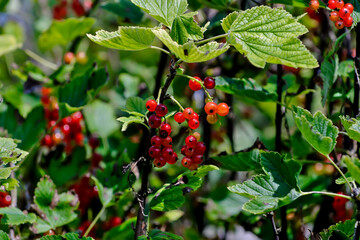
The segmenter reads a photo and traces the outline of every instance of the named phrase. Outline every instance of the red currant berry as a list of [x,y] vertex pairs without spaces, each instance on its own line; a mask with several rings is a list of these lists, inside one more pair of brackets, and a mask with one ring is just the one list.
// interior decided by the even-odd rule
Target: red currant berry
[[188,168],[192,163],[191,159],[187,157],[185,157],[181,160],[183,161],[181,162],[184,167]]
[[44,106],[45,106],[49,105],[50,101],[50,99],[49,95],[44,95],[41,97],[41,101]]
[[52,91],[51,88],[43,87],[41,89],[41,94],[44,96],[49,96],[50,95]]
[[161,153],[161,152],[160,148],[159,148],[152,146],[149,148],[149,156],[153,158],[155,158],[160,157]]
[[343,19],[344,19],[350,16],[351,12],[350,14],[350,10],[344,7],[340,9],[339,12],[339,17]]
[[334,0],[329,0],[328,3],[328,7],[333,10],[336,9],[336,1]]
[[199,115],[195,112],[191,115],[190,119],[194,118],[198,120],[199,120]]
[[169,136],[163,139],[162,140],[162,144],[165,148],[166,147],[172,148],[173,142],[172,138]]
[[184,155],[185,155],[185,151],[187,147],[187,145],[183,145],[181,148],[181,154]]
[[197,132],[194,132],[193,135],[196,139],[198,142],[200,140],[201,136],[201,134]]
[[175,164],[177,161],[178,157],[176,153],[174,152],[171,158],[167,159],[167,163],[171,164]]
[[197,169],[198,168],[198,164],[193,163],[187,168],[192,171]]
[[344,5],[344,1],[342,0],[335,0],[335,2],[336,8],[341,9]]
[[10,195],[6,192],[1,192],[0,199],[0,207],[7,207],[11,205],[11,199],[12,201],[11,195]]
[[177,112],[174,116],[174,120],[180,124],[181,123],[185,121],[186,120],[183,113],[181,112]]
[[217,114],[221,116],[226,116],[229,112],[229,106],[225,103],[220,103],[217,108]]
[[121,218],[117,216],[113,216],[107,223],[107,230],[108,230],[114,227],[121,225],[122,221],[122,218]]
[[332,11],[329,16],[329,19],[334,22],[337,22],[335,21],[339,20],[339,12],[337,11]]
[[214,88],[216,84],[215,81],[212,77],[206,77],[204,80],[204,86],[208,89],[212,89]]
[[212,102],[208,102],[207,104],[206,102],[205,108],[204,106],[205,112],[209,115],[213,115],[217,113],[217,107],[218,107],[216,103]]
[[339,20],[335,22],[335,27],[338,29],[342,29],[344,26],[344,22],[341,20]]
[[203,155],[194,155],[192,158],[192,162],[195,164],[201,164],[203,160]]
[[193,118],[189,120],[188,124],[189,128],[193,129],[197,129],[198,128],[200,123],[199,120],[198,120],[194,118]]
[[160,130],[159,132],[159,136],[163,139],[166,139],[164,138],[168,137],[168,132],[164,130]]
[[171,133],[172,129],[170,124],[165,123],[161,125],[160,130],[161,131],[166,131],[168,134],[169,136]]
[[75,57],[74,53],[70,52],[67,52],[64,56],[64,61],[66,64],[70,64],[75,58]]
[[168,108],[163,104],[158,104],[156,107],[155,112],[158,116],[162,117],[166,115],[168,112]]
[[353,18],[351,16],[347,16],[349,17],[343,19],[343,20],[345,27],[351,27],[353,24]]
[[82,113],[80,112],[76,112],[71,115],[72,119],[72,122],[77,123],[79,123],[83,118]]
[[77,63],[84,65],[85,64],[88,62],[88,58],[85,52],[81,51],[80,53],[79,51],[76,55],[76,59]]
[[185,108],[183,112],[183,116],[187,119],[189,119],[187,120],[191,119],[191,115],[192,116],[194,112],[192,108]]
[[57,133],[53,133],[51,137],[52,137],[52,141],[54,145],[57,145],[61,143],[63,139],[63,137],[61,133],[59,132],[55,132]]
[[51,148],[53,145],[53,143],[51,135],[48,134],[44,136],[42,143],[42,145],[47,146],[49,148]]
[[165,157],[163,158],[167,160],[171,158],[172,157],[174,152],[173,149],[168,147],[169,148],[164,148],[162,151],[162,156]]
[[162,140],[159,136],[155,135],[151,138],[151,145],[155,147],[159,147],[158,148],[161,146],[162,142]]
[[154,159],[154,166],[159,168],[163,167],[166,163],[166,160],[162,157]]
[[83,145],[84,135],[81,133],[77,133],[75,136],[75,141],[77,145],[82,146]]
[[200,81],[202,81],[201,78],[200,78],[196,76],[194,78],[198,80],[199,81],[193,80],[195,79],[190,79],[189,82],[189,86],[191,90],[196,91],[200,90],[201,89],[201,85],[198,81],[202,82]]
[[69,135],[71,133],[70,126],[68,124],[64,124],[61,128],[61,130],[64,134],[65,135]]
[[158,103],[154,100],[151,99],[146,102],[146,107],[148,111],[153,112],[155,111],[157,104]]
[[350,14],[353,12],[354,8],[352,4],[351,3],[347,3],[343,6],[346,8],[350,11]]
[[311,0],[309,4],[309,8],[315,11],[317,11],[319,7],[319,1],[317,0]]
[[155,115],[151,115],[149,118],[149,126],[152,128],[159,128],[161,124],[161,117],[158,117],[160,116],[153,114]]
[[195,137],[191,135],[187,136],[185,140],[185,144],[189,147],[194,147],[197,143],[197,141]]
[[185,156],[190,157],[194,155],[195,151],[196,150],[192,147],[187,146],[185,150]]
[[98,147],[99,147],[100,143],[99,139],[97,137],[93,136],[92,135],[89,139],[89,143],[90,147],[94,150]]
[[195,153],[198,155],[203,155],[205,153],[206,149],[206,144],[205,146],[204,142],[198,142],[195,147],[194,150],[195,148]]
[[103,158],[101,154],[94,152],[91,159],[91,165],[94,167],[98,167],[100,162],[101,162]]

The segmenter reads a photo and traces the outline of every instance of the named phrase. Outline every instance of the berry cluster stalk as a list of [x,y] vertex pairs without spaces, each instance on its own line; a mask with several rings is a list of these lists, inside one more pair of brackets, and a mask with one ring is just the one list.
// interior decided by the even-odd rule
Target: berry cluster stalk
[[[135,231],[135,240],[138,239],[139,236],[146,235],[147,227],[147,221],[145,212],[145,208],[147,199],[148,192],[149,176],[151,172],[152,168],[152,163],[151,158],[146,150],[146,160],[143,165],[143,168],[141,180],[141,189],[137,195],[139,206]],[[159,102],[162,103],[166,97],[166,94],[169,87],[174,79],[176,75],[176,69],[172,64],[170,67],[170,72],[163,87],[162,86]],[[150,137],[156,134],[156,129],[151,128],[150,133],[148,136],[147,144],[145,149],[149,149]]]

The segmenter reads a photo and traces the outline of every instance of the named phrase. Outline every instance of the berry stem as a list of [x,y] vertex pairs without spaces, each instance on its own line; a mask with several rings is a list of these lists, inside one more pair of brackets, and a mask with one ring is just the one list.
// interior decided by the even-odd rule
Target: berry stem
[[87,229],[85,233],[84,232],[84,237],[88,237],[87,236],[95,225],[98,220],[105,210],[106,208],[107,207],[103,205],[100,211],[99,212],[93,220],[90,225]]
[[351,200],[351,197],[346,195],[338,194],[330,192],[316,191],[310,191],[308,192],[302,192],[303,195],[306,196],[304,195],[318,194],[334,197],[341,197],[346,199]]
[[199,83],[204,90],[207,96],[210,101],[213,101],[213,97],[210,95],[202,81],[200,81],[197,79],[191,76],[183,74],[179,74],[179,76],[181,76],[186,77],[195,81]]
[[170,96],[170,99],[178,105],[181,111],[184,111],[184,109],[180,103],[172,96]]
[[171,53],[168,51],[162,48],[155,46],[150,46],[150,48],[162,51],[163,52],[170,56],[171,56]]
[[216,36],[206,39],[196,42],[194,43],[197,45],[199,45],[212,41],[223,38],[228,36],[228,34],[226,33],[224,34],[223,34]]
[[353,190],[353,187],[352,186],[348,180],[345,175],[342,171],[329,156],[330,155],[326,155],[327,160],[331,161],[330,162],[336,169],[341,175],[345,180],[349,187],[352,193]]

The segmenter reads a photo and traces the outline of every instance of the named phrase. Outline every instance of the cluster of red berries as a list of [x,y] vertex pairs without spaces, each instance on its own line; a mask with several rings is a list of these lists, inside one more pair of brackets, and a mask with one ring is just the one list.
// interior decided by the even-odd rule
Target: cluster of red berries
[[7,207],[11,205],[11,201],[12,199],[10,195],[6,192],[4,192],[0,191],[0,208]]
[[334,22],[335,22],[335,26],[337,29],[341,29],[345,26],[346,27],[351,27],[353,24],[353,19],[351,15],[354,9],[353,4],[349,3],[344,4],[344,0],[329,0],[328,3],[328,7],[333,10],[338,9],[340,10],[338,11],[332,11],[329,16],[329,19]]
[[195,79],[190,79],[188,84],[191,90],[196,91],[200,90],[202,88],[202,84],[203,84],[205,88],[209,89],[213,89],[214,88],[216,84],[214,79],[211,77],[206,77],[203,82],[202,79],[199,77],[196,76],[192,78],[194,78],[198,80],[199,81],[193,80]]
[[202,163],[203,159],[203,156],[206,150],[206,146],[204,142],[199,141],[200,139],[200,134],[196,132],[192,135],[187,136],[185,140],[185,145],[182,146],[181,150],[181,154],[184,155],[184,156],[181,162],[183,166],[190,169],[190,170],[194,170],[197,169],[198,165]]
[[82,121],[83,117],[81,112],[75,112],[70,116],[63,118],[58,124],[57,122],[59,119],[59,109],[58,104],[56,100],[53,96],[50,96],[51,92],[51,89],[43,87],[41,100],[44,107],[45,117],[48,123],[47,124],[48,130],[52,133],[46,134],[42,141],[42,145],[51,148],[65,142],[65,152],[69,154],[71,153],[74,146],[82,146],[83,144],[84,136],[82,132],[83,126],[82,128],[83,123]]
[[98,190],[95,186],[91,184],[91,179],[89,175],[84,175],[79,182],[70,187],[70,189],[72,189],[75,191],[79,198],[80,206],[79,204],[79,209],[82,215],[86,213],[88,208],[93,200],[98,198]]
[[[84,0],[82,5],[81,0],[72,0],[71,8],[76,15],[76,16],[80,17],[85,15],[86,11],[88,11],[92,6],[92,1],[90,0]],[[60,0],[58,4],[53,7],[53,18],[59,20],[61,20],[67,17],[68,11],[67,7],[68,3],[68,1],[66,0]]]
[[206,118],[209,124],[214,124],[216,123],[218,119],[217,115],[222,116],[226,116],[229,112],[229,106],[225,103],[216,104],[215,102],[207,102],[204,108],[205,112],[207,113],[207,117]]
[[[342,197],[336,196],[335,195],[332,205],[335,212],[334,219],[336,222],[343,221],[347,221],[345,220],[352,218],[347,213],[346,208],[346,204],[348,201],[348,199]],[[343,194],[342,192],[338,192],[338,194]]]
[[69,64],[76,60],[77,63],[81,64],[85,64],[89,61],[88,60],[87,56],[85,52],[79,51],[76,55],[72,52],[69,52],[65,53],[64,58],[64,62],[67,64]]

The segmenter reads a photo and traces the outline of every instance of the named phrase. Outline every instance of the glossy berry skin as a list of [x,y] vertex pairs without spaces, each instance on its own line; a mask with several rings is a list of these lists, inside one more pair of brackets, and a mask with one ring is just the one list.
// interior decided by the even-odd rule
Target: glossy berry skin
[[309,4],[309,8],[315,11],[317,11],[319,7],[319,1],[317,0],[311,0]]
[[215,124],[218,120],[218,119],[217,115],[208,115],[206,118],[207,122],[210,124]]
[[190,135],[191,136],[187,136],[185,140],[185,144],[189,147],[195,147],[196,143],[197,145],[197,140],[194,136]]
[[195,147],[194,150],[195,148],[195,154],[199,155],[203,155],[204,154],[206,150],[206,146],[204,142],[198,142]]
[[198,128],[200,124],[199,120],[198,120],[194,118],[193,118],[189,120],[188,124],[189,128],[193,129],[197,129]]
[[44,136],[42,143],[42,145],[47,146],[49,148],[51,148],[53,145],[53,143],[51,135],[48,134]]
[[75,141],[77,145],[82,146],[83,145],[84,135],[81,133],[77,133],[75,136]]
[[185,155],[185,151],[187,147],[188,146],[184,145],[181,147],[181,154],[184,155]]
[[167,163],[171,164],[175,164],[177,161],[178,157],[176,153],[174,152],[171,158],[167,159]]
[[194,132],[193,135],[196,139],[198,142],[200,140],[201,136],[201,134],[197,132]]
[[114,216],[110,218],[104,225],[104,229],[107,230],[108,230],[114,227],[121,225],[122,221],[122,218],[121,218],[117,216]]
[[[191,90],[196,91],[200,90],[202,88],[200,83],[194,80],[195,79],[190,79],[189,82],[189,86]],[[201,78],[200,78],[196,76],[194,78],[200,81],[200,82],[202,81]]]
[[194,112],[192,108],[185,108],[183,112],[183,117],[184,115],[185,119],[189,119],[188,120],[190,119]]
[[177,112],[174,116],[174,120],[178,123],[180,124],[181,123],[185,121],[186,120],[183,113],[181,112]]
[[162,144],[162,141],[164,140],[160,139],[162,138],[156,135],[155,135],[151,138],[151,142],[150,140],[152,146],[159,148]]
[[6,192],[0,192],[0,208],[5,207],[7,207],[11,205],[11,200],[12,200],[10,195]]
[[203,160],[203,155],[194,155],[192,158],[192,163],[195,164],[201,164]]
[[152,146],[149,148],[149,156],[153,158],[161,157],[160,156],[161,152],[160,148],[159,148]]
[[328,7],[333,10],[336,9],[336,1],[334,0],[329,0],[328,3]]
[[74,53],[70,52],[67,52],[64,56],[64,60],[65,64],[69,64],[73,61],[75,57]]
[[160,130],[159,132],[159,136],[163,139],[166,139],[164,138],[168,137],[169,134],[168,133],[166,130]]
[[217,113],[217,104],[214,102],[208,102],[207,104],[206,102],[205,108],[204,106],[205,112],[209,115],[213,115]]
[[353,12],[354,8],[352,4],[350,3],[346,3],[344,6],[344,8],[347,8],[350,12],[350,14]]
[[185,156],[188,157],[192,157],[195,153],[195,149],[192,147],[187,146],[185,150]]
[[344,7],[340,9],[339,12],[339,17],[343,19],[344,19],[350,16],[351,12],[350,14],[350,10]]
[[342,0],[335,0],[335,2],[336,8],[341,9],[344,5],[344,1]]
[[162,151],[162,155],[165,160],[166,160],[170,159],[173,155],[174,152],[172,148],[164,148]]
[[341,29],[345,26],[343,21],[341,20],[339,20],[335,22],[335,26],[337,29]]
[[208,89],[212,89],[214,88],[216,84],[215,81],[212,77],[206,77],[204,80],[204,86]]
[[347,16],[349,17],[343,19],[344,25],[346,27],[351,27],[353,23],[353,18],[351,16]]
[[89,140],[89,144],[92,149],[94,150],[99,147],[100,143],[99,139],[97,137],[91,136]]
[[229,112],[229,106],[225,103],[220,103],[217,108],[217,114],[221,116],[226,116]]
[[154,159],[154,163],[153,161],[155,167],[161,168],[162,167],[166,164],[166,160],[162,157]]
[[158,104],[155,109],[156,116],[157,115],[161,117],[165,116],[168,112],[168,108],[163,104]]
[[147,101],[146,104],[146,109],[151,112],[154,112],[156,108],[157,104],[158,103],[154,100],[151,99]]
[[172,129],[170,124],[165,123],[161,125],[160,130],[161,131],[166,131],[168,134],[169,136],[171,133]]
[[183,161],[181,162],[184,167],[188,168],[192,163],[191,159],[187,157],[185,157],[181,160]]
[[162,145],[167,148],[167,147],[171,148],[173,144],[173,141],[171,137],[169,136],[163,139],[162,140]]
[[160,117],[157,115],[151,115],[149,118],[149,126],[152,128],[159,128],[161,124],[161,117]]
[[190,119],[194,118],[198,120],[199,120],[199,115],[195,112],[191,115]]
[[339,12],[337,11],[332,11],[329,15],[329,19],[334,22],[337,22],[335,21],[339,20]]

